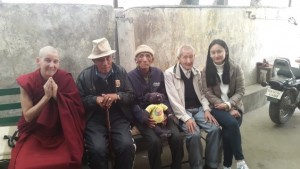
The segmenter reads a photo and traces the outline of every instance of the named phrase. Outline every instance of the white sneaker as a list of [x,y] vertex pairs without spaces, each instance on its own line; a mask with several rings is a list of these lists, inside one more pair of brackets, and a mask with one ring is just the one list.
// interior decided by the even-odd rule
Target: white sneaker
[[245,162],[246,161],[240,161],[242,162],[238,162],[237,165],[237,169],[249,169],[249,168]]
[[231,169],[231,167],[225,167],[225,165],[223,169]]

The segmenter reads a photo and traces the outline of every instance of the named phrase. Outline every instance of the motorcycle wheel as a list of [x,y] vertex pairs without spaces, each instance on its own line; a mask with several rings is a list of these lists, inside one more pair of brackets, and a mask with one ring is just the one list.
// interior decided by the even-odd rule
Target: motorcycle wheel
[[293,91],[285,91],[281,99],[278,103],[270,102],[269,109],[269,115],[272,121],[277,124],[282,124],[286,123],[290,119],[293,114],[295,110],[296,106],[294,103],[296,99],[296,96],[291,92]]

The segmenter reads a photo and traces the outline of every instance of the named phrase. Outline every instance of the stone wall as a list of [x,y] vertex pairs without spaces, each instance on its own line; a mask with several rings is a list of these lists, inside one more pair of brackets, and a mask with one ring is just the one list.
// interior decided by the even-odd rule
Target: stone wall
[[92,40],[102,37],[106,37],[114,47],[115,41],[115,31],[116,29],[114,12],[112,6],[80,5],[52,4],[2,4],[0,6],[0,82],[0,88],[5,88],[15,85],[15,78],[24,73],[30,72],[36,69],[35,59],[37,56],[40,48],[49,45],[57,47],[61,56],[61,68],[68,70],[76,78],[80,71],[93,63],[86,58],[90,53],[92,49]]
[[1,3],[0,9],[0,89],[15,85],[15,78],[22,74],[32,71],[36,68],[35,59],[40,48],[47,45],[51,45],[58,48],[62,58],[61,67],[71,72],[75,79],[81,70],[93,63],[87,58],[92,48],[92,40],[102,37],[107,37],[113,48],[118,50],[116,61],[129,71],[135,67],[133,54],[136,46],[146,43],[156,51],[154,65],[164,70],[177,62],[176,51],[179,46],[185,43],[193,45],[196,50],[196,61],[195,66],[202,69],[206,61],[207,49],[210,41],[216,38],[225,39],[230,49],[230,57],[236,62],[242,66],[246,77],[246,85],[256,84],[256,62],[260,62],[265,58],[271,62],[277,57],[299,57],[296,45],[300,43],[300,26],[295,26],[287,22],[288,17],[294,17],[299,21],[299,12],[290,8],[258,8],[236,7],[214,7],[192,6],[188,8],[184,7],[172,6],[133,8],[126,10],[123,14],[117,13],[120,18],[116,19],[112,6],[57,4],[9,4]]
[[294,11],[289,8],[273,8],[209,7],[194,6],[189,8],[165,7],[133,8],[124,11],[124,18],[118,19],[118,37],[120,57],[120,64],[124,66],[129,70],[135,68],[133,54],[136,46],[142,44],[146,44],[152,47],[156,53],[154,64],[164,70],[177,62],[176,54],[177,48],[183,44],[189,44],[194,46],[196,51],[196,61],[195,66],[202,69],[206,62],[207,50],[210,42],[214,39],[219,38],[225,40],[229,47],[230,56],[236,63],[241,65],[245,73],[246,85],[256,84],[256,62],[262,62],[264,58],[271,62],[277,57],[300,57],[296,52],[296,44],[299,44],[300,38],[299,27],[293,25],[287,22],[288,18],[299,16],[296,11]]

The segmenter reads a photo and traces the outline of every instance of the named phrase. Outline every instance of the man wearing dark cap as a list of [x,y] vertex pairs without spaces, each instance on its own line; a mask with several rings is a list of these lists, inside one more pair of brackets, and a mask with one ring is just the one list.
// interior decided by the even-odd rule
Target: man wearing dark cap
[[95,64],[83,70],[78,77],[77,82],[77,86],[87,114],[86,118],[85,143],[88,153],[89,165],[91,169],[108,169],[108,154],[114,152],[115,160],[114,169],[132,169],[135,152],[135,148],[130,130],[130,121],[132,120],[131,105],[134,101],[135,97],[132,87],[128,79],[128,76],[124,68],[113,63],[113,58],[112,57],[116,50],[112,50],[106,38],[93,40],[93,48],[92,53],[88,56]]
[[[129,79],[133,87],[134,91],[136,95],[136,101],[133,107],[134,123],[139,130],[143,136],[147,140],[148,148],[148,156],[150,167],[152,169],[161,169],[161,159],[162,147],[161,138],[157,136],[152,128],[156,125],[154,120],[149,117],[149,113],[144,109],[150,104],[145,101],[145,94],[155,92],[162,93],[167,97],[164,82],[164,77],[163,72],[159,69],[150,65],[154,62],[154,51],[149,46],[145,45],[141,45],[136,48],[135,54],[135,60],[137,67],[133,70],[128,73]],[[167,121],[167,128],[171,131],[171,135],[168,139],[172,155],[172,160],[171,169],[181,169],[181,163],[183,156],[183,144],[178,127],[174,121],[175,117],[173,113],[168,116]],[[166,99],[164,103],[171,110],[168,100]]]

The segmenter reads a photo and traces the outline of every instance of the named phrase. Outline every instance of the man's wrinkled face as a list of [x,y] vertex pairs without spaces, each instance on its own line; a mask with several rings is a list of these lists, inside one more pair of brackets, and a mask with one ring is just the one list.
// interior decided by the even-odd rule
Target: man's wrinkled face
[[195,55],[192,49],[185,49],[183,48],[181,52],[181,54],[178,58],[179,63],[181,64],[183,68],[187,70],[191,70],[192,69],[195,57]]
[[141,69],[149,69],[154,59],[151,53],[146,52],[142,52],[138,54],[135,59],[137,66]]
[[112,55],[107,55],[109,56],[100,57],[102,58],[93,59],[94,64],[97,66],[98,70],[101,74],[108,74],[112,68]]

